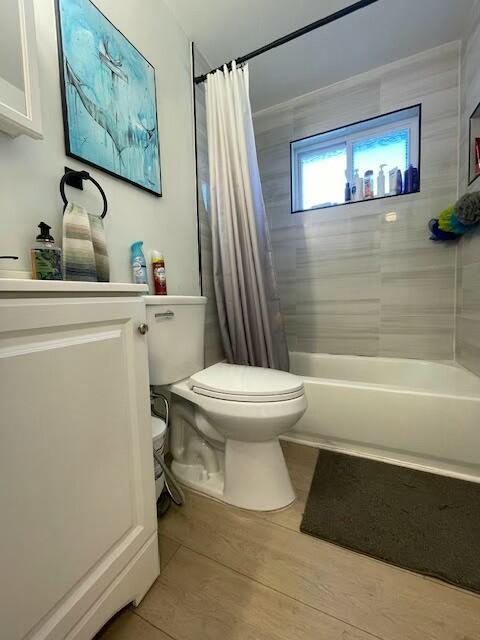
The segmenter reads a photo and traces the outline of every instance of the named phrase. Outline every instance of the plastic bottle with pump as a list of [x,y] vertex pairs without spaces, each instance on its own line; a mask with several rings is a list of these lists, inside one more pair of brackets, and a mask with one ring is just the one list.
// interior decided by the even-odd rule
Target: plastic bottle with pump
[[53,236],[49,235],[51,227],[42,221],[38,226],[40,230],[40,234],[36,236],[36,241],[31,250],[32,270],[32,278],[38,280],[62,280],[61,249],[55,245]]
[[133,278],[133,282],[136,284],[147,284],[147,275],[146,262],[144,254],[142,249],[143,241],[137,241],[131,245],[131,262]]
[[385,174],[383,170],[383,167],[387,166],[387,164],[382,164],[381,163],[379,172],[377,178],[377,197],[384,197],[385,195]]
[[150,256],[151,262],[155,296],[156,295],[167,295],[167,289],[166,276],[165,263],[164,258],[162,253],[157,251],[152,251]]

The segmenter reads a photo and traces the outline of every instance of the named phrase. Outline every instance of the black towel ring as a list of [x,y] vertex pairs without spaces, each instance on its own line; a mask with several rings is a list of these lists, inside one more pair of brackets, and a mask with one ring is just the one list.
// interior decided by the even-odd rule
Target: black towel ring
[[83,180],[89,180],[98,188],[103,200],[103,211],[100,217],[103,219],[106,216],[108,208],[108,202],[105,193],[99,183],[86,171],[78,171],[67,169],[60,182],[60,192],[64,205],[64,212],[68,202],[65,193],[65,184],[68,184],[77,188],[83,189]]

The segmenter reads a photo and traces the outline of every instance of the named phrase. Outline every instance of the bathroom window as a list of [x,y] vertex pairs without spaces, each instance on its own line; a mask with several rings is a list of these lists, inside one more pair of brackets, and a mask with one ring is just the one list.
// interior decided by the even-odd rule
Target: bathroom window
[[412,107],[299,140],[291,142],[292,190],[292,213],[378,198],[418,192],[420,188],[420,139],[421,105]]

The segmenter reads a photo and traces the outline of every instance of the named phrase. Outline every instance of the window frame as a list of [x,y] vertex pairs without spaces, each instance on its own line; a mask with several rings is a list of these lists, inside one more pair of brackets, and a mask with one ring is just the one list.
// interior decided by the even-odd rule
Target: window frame
[[[414,105],[355,122],[346,125],[298,139],[290,142],[290,191],[291,213],[303,213],[333,207],[343,206],[387,198],[397,197],[419,193],[421,188],[420,177],[421,153],[422,103]],[[320,205],[306,209],[295,207],[303,201],[301,173],[301,159],[322,149],[334,148],[346,145],[347,168],[350,184],[352,184],[354,175],[353,162],[353,144],[358,141],[403,129],[407,129],[409,133],[409,162],[415,166],[418,158],[419,187],[416,191],[405,194],[391,194],[383,196],[377,196],[371,199]],[[402,112],[406,112],[414,109],[418,109],[418,116],[407,116],[403,119],[395,120],[351,133],[346,132],[342,135],[342,131],[380,119],[384,119]],[[332,135],[321,142],[314,140],[321,136],[327,136]],[[297,149],[293,146],[300,142],[305,143]],[[295,195],[297,202],[293,202]],[[307,144],[310,139],[312,144]]]

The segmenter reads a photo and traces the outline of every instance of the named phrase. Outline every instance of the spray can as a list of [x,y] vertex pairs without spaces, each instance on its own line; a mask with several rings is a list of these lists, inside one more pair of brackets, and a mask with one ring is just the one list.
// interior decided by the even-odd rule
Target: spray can
[[131,245],[131,261],[133,280],[134,284],[147,284],[147,277],[146,264],[145,257],[142,250],[143,242],[141,241],[137,241]]
[[154,289],[155,295],[167,295],[167,289],[166,276],[165,263],[164,258],[162,253],[157,251],[151,251],[151,260]]

